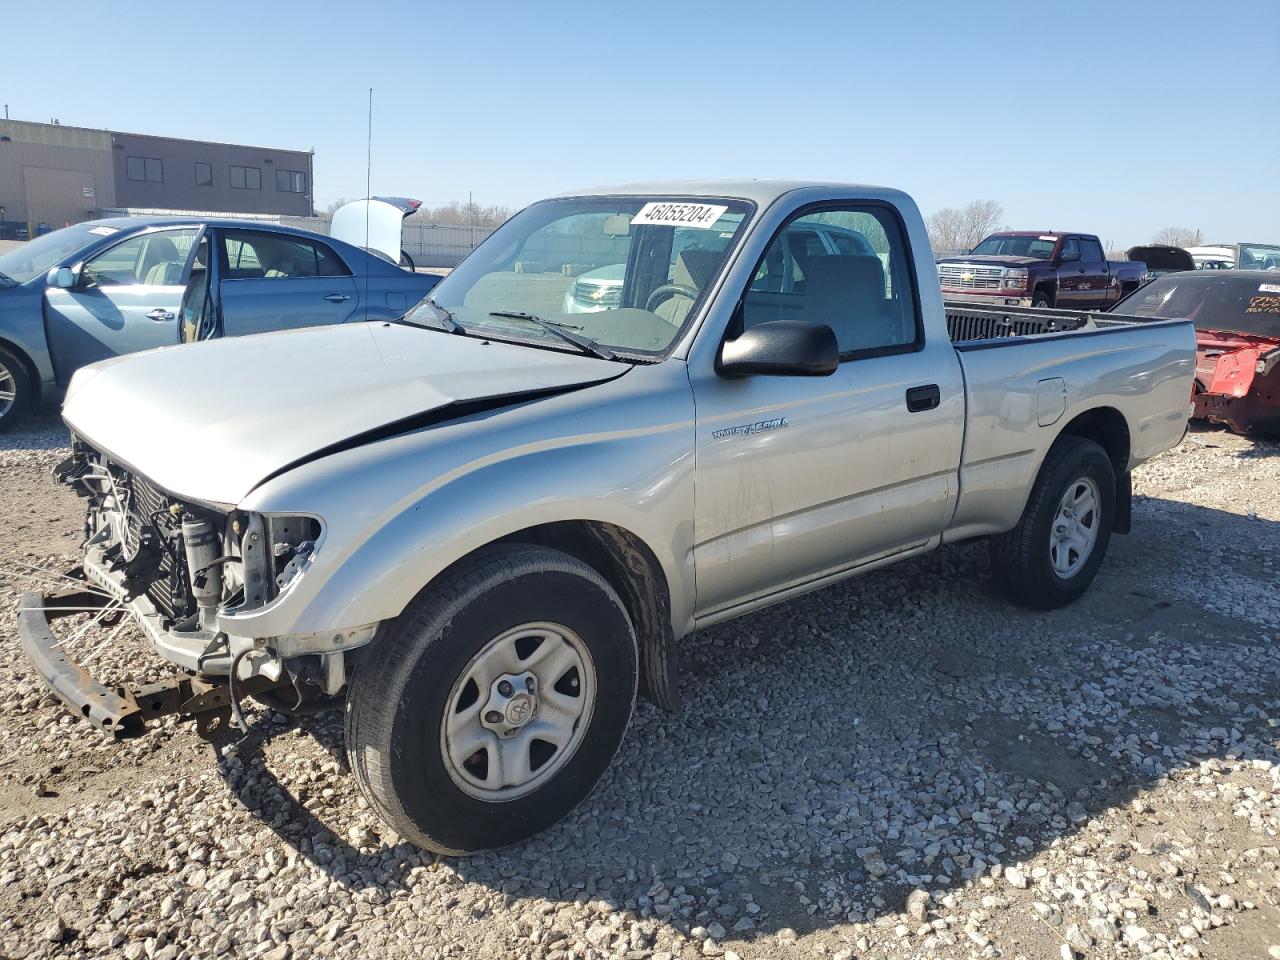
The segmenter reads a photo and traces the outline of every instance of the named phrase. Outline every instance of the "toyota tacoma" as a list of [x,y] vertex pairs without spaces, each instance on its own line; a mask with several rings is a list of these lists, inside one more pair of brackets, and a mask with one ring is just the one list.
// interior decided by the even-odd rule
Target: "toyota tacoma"
[[[680,641],[699,629],[957,541],[987,539],[994,584],[1013,602],[1042,610],[1074,602],[1098,575],[1112,534],[1129,531],[1131,470],[1181,441],[1195,363],[1195,332],[1189,321],[944,305],[924,224],[913,200],[894,189],[835,184],[750,181],[658,183],[579,192],[532,204],[493,233],[405,319],[296,330],[168,348],[104,361],[77,372],[63,406],[74,449],[56,473],[87,501],[83,560],[59,589],[27,594],[18,617],[24,649],[48,684],[78,715],[113,733],[139,732],[150,718],[174,713],[216,728],[247,693],[287,706],[342,704],[349,763],[368,802],[400,835],[429,850],[455,854],[512,843],[554,824],[590,793],[620,747],[638,692],[669,709],[678,705]],[[139,686],[93,678],[77,650],[97,611],[137,624],[153,652],[175,667],[171,680]],[[623,263],[616,301],[591,312],[566,312],[564,297],[582,270]],[[797,236],[849,232],[860,239],[794,256]]]

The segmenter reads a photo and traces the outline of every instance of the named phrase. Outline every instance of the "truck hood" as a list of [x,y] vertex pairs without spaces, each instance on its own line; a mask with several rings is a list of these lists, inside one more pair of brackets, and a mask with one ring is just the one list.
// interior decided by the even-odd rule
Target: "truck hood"
[[991,256],[962,256],[943,258],[937,261],[938,264],[959,264],[981,266],[1000,266],[1004,267],[1017,266],[1026,266],[1040,264],[1047,265],[1051,262],[1040,258],[1006,255],[995,255]]
[[306,460],[492,407],[536,398],[612,379],[630,369],[630,365],[551,350],[481,340],[403,325],[377,322],[303,329],[175,346],[112,359],[80,369],[69,384],[62,416],[77,435],[176,496],[218,504],[236,504],[265,479]]

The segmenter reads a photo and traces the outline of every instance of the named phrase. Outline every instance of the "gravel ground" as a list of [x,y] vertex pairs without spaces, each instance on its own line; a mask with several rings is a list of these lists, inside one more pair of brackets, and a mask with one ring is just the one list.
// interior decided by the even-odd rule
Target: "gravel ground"
[[[340,719],[330,714],[294,720],[256,709],[254,737],[229,759],[172,719],[149,736],[117,745],[62,711],[21,658],[11,613],[0,619],[0,949],[3,957],[343,957],[684,958],[1019,957],[1280,957],[1280,655],[1280,550],[1280,446],[1197,430],[1180,447],[1137,472],[1134,534],[1116,538],[1094,589],[1075,607],[1043,615],[1009,608],[988,592],[982,544],[949,549],[701,633],[683,646],[685,710],[673,717],[642,703],[617,762],[592,799],[559,826],[520,847],[458,861],[422,855],[383,828],[360,798],[342,756]],[[49,417],[0,437],[0,589],[12,609],[30,564],[53,571],[74,562],[80,503],[46,476],[67,438]],[[123,678],[160,668],[129,627],[95,657],[94,671]]]

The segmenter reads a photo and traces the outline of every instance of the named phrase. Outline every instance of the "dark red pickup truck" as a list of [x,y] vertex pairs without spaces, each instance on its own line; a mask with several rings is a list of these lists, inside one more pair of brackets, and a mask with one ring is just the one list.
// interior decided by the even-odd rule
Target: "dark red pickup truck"
[[1107,261],[1098,236],[1079,233],[1020,231],[992,233],[965,256],[938,259],[938,271],[944,297],[988,300],[993,303],[1016,304],[1086,310],[1105,310],[1141,285],[1146,265],[1130,261]]

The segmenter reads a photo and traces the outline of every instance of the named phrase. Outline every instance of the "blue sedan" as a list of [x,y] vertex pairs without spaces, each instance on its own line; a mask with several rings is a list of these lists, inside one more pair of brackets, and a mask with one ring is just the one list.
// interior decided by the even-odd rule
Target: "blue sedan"
[[76,368],[113,356],[176,343],[323,324],[400,318],[432,289],[440,277],[408,271],[383,256],[333,238],[298,229],[240,220],[129,217],[94,221],[64,228],[30,241],[0,256],[0,430],[36,401],[57,401]]

